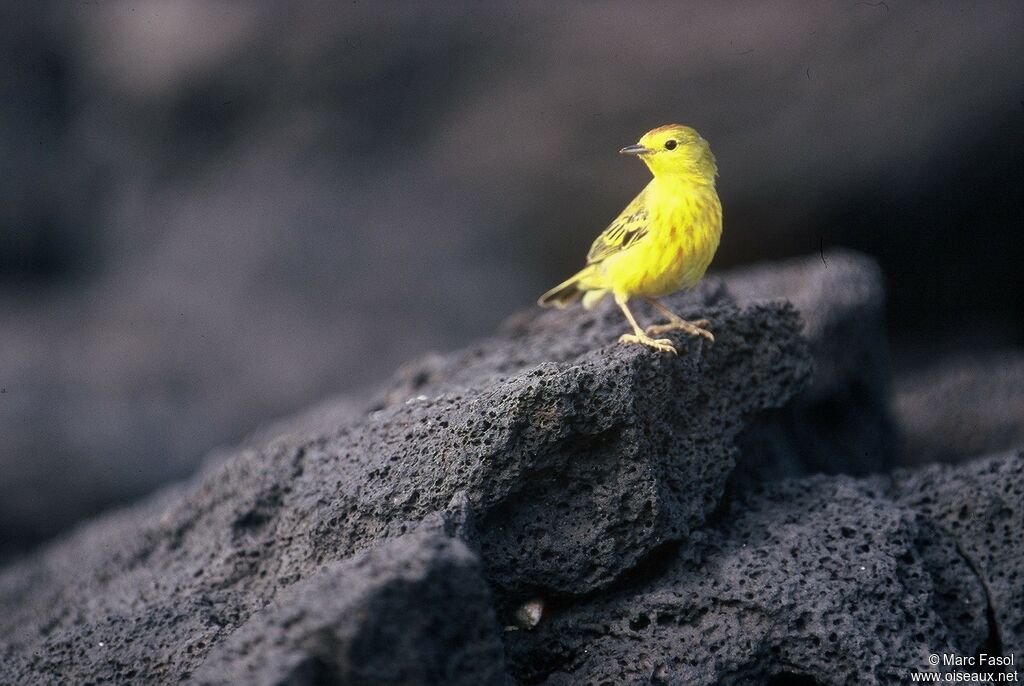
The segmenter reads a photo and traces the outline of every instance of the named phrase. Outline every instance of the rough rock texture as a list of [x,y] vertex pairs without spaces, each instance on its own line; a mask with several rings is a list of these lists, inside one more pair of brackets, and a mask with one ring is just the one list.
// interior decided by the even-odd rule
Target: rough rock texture
[[972,456],[1024,446],[1024,351],[1010,349],[981,355],[953,357],[936,365],[899,377],[894,389],[893,411],[901,428],[903,442],[901,459],[907,465],[917,465],[932,461],[956,462]]
[[928,654],[1019,654],[1024,538],[1024,454],[983,459],[960,470],[936,468],[922,474],[904,474],[895,479],[811,478],[774,484],[734,501],[707,536],[698,562],[691,551],[671,549],[652,562],[656,567],[606,595],[563,606],[534,631],[508,633],[509,658],[514,673],[525,683],[577,684],[586,683],[760,684],[776,679],[812,679],[776,683],[853,684],[908,684],[908,670],[928,671]]
[[901,472],[897,478],[899,501],[919,511],[939,526],[943,534],[955,540],[959,554],[986,590],[990,653],[1000,646],[1003,654],[1024,655],[1024,520],[1024,452],[967,463],[958,470],[933,465],[916,472]]
[[503,652],[488,591],[480,572],[478,558],[461,542],[426,526],[428,530],[400,536],[352,559],[330,564],[320,572],[290,587],[270,606],[252,615],[227,641],[213,649],[194,679],[205,684],[359,683],[370,684],[504,684]]
[[[105,516],[0,572],[0,683],[153,682],[335,684],[481,683],[898,684],[931,653],[1023,650],[1024,455],[1007,453],[964,465],[860,478],[806,473],[886,469],[893,457],[879,288],[873,264],[851,253],[829,253],[820,269],[807,260],[769,271],[732,274],[667,301],[681,315],[709,317],[716,343],[676,335],[678,357],[614,342],[626,325],[611,303],[592,312],[528,312],[509,321],[500,335],[453,354],[409,365],[372,397],[339,399],[264,430],[235,451],[215,454],[195,477],[126,510]],[[803,308],[804,325],[791,304],[764,300],[781,291]]]
[[[795,310],[783,304],[756,304],[740,310],[717,288],[682,297],[674,304],[685,313],[695,307],[715,321],[716,344],[680,339],[678,357],[614,343],[624,324],[611,306],[594,313],[547,313],[514,322],[505,336],[405,371],[362,420],[341,425],[333,434],[298,437],[291,432],[265,446],[212,461],[193,481],[139,507],[106,518],[39,555],[14,566],[0,578],[4,662],[18,680],[50,675],[72,682],[96,677],[176,679],[194,672],[227,640],[296,584],[315,596],[322,570],[412,530],[420,522],[464,498],[475,544],[500,611],[535,593],[574,597],[604,588],[666,542],[694,540],[719,503],[736,458],[735,440],[754,413],[783,405],[808,381],[810,365]],[[245,660],[237,667],[255,679],[259,665]],[[220,652],[218,674],[229,674],[227,653]]]
[[[456,356],[405,371],[407,382],[385,394],[385,398],[415,397],[402,416],[412,413],[423,427],[417,407],[460,401],[467,418],[449,427],[428,424],[413,443],[422,454],[413,473],[401,475],[417,484],[429,481],[434,454],[440,456],[449,481],[473,483],[470,499],[479,514],[480,544],[492,583],[512,597],[542,589],[571,594],[586,593],[606,584],[663,542],[688,537],[716,506],[736,458],[732,442],[754,411],[780,406],[805,382],[809,369],[803,345],[794,335],[797,322],[793,312],[777,305],[754,305],[742,316],[729,306],[708,310],[719,339],[714,346],[690,340],[678,358],[618,348],[589,353],[606,336],[622,330],[621,314],[609,305],[595,314],[550,314],[509,325],[510,348],[488,342]],[[492,388],[480,401],[469,405],[457,389],[483,382]],[[520,371],[534,360],[571,360],[569,366],[546,363]],[[705,292],[705,300],[723,300],[722,291]],[[430,490],[416,486],[414,492],[432,499]],[[416,507],[436,507],[429,498]]]

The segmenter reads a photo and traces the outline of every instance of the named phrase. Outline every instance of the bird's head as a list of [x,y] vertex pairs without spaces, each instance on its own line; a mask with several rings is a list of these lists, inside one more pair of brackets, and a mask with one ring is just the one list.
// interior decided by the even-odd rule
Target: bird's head
[[644,161],[655,177],[678,175],[689,175],[692,180],[713,185],[717,172],[716,162],[708,144],[694,129],[682,125],[672,124],[653,129],[640,138],[639,143],[622,148],[619,153],[637,156]]

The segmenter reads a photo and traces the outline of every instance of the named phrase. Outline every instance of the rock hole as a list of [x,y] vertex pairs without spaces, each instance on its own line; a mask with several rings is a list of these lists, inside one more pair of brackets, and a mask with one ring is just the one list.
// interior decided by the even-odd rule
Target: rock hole
[[630,629],[634,631],[639,631],[646,628],[650,625],[650,618],[645,614],[641,614],[629,622]]

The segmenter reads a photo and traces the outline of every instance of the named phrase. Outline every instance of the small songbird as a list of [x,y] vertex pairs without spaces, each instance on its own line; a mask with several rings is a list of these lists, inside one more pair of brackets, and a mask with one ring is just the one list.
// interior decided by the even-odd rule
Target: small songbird
[[[587,255],[587,265],[572,277],[544,294],[538,301],[541,306],[565,308],[582,298],[584,309],[592,309],[610,292],[633,329],[633,334],[622,334],[620,341],[645,345],[660,351],[677,353],[670,339],[651,337],[671,331],[681,331],[714,341],[706,320],[685,321],[655,299],[695,285],[703,276],[718,248],[722,227],[722,209],[715,187],[717,172],[716,160],[707,142],[692,128],[673,124],[650,130],[637,144],[624,147],[619,153],[638,156],[652,172],[653,178],[593,243]],[[668,319],[668,323],[641,329],[628,306],[629,298],[644,298]]]

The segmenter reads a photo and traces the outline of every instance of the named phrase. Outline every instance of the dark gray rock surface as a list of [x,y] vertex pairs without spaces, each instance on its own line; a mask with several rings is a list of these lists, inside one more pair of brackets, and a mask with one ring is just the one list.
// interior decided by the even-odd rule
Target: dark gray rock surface
[[913,508],[935,523],[944,535],[955,540],[959,555],[986,590],[990,655],[1000,646],[1003,654],[1024,655],[1024,473],[1024,451],[967,463],[957,470],[935,464],[913,472],[902,472],[897,475],[898,499],[900,503]]
[[[757,424],[742,441],[748,458],[743,473],[755,479],[789,476],[818,471],[859,474],[882,469],[891,460],[891,432],[883,406],[889,377],[884,358],[883,297],[877,265],[867,257],[848,251],[825,252],[828,266],[817,256],[730,272],[701,286],[706,297],[723,298],[722,286],[744,303],[789,299],[800,308],[817,372],[811,387],[794,406]],[[54,438],[46,455],[65,454],[69,456],[56,471],[47,458],[10,460],[0,484],[0,557],[46,534],[36,526],[48,520],[71,521],[77,512],[144,491],[145,485],[183,473],[185,465],[166,459],[138,458],[136,467],[129,470],[115,462],[125,457],[118,444],[133,440],[141,450],[185,454],[211,439],[200,430],[211,423],[231,423],[225,418],[247,405],[236,400],[220,402],[218,411],[203,411],[183,437],[174,435],[176,428],[167,422],[167,408],[159,401],[121,394],[114,400],[83,396],[74,401],[89,409],[70,409],[61,416],[70,423],[105,406],[114,418],[123,411],[116,407],[127,404],[137,414],[152,406],[145,422],[96,422],[90,436],[106,435],[109,441],[102,444],[83,443],[74,448],[98,456],[90,461],[62,447],[72,432],[40,429],[33,419],[32,395],[15,390],[21,386],[39,386],[37,370],[26,372],[25,383],[4,382],[11,386],[0,407],[0,414],[10,414],[1,424],[17,425],[0,447],[0,464],[4,453],[33,456],[40,431]],[[319,405],[301,415],[260,430],[246,443],[257,447],[280,432],[296,436],[299,443],[315,435],[326,435],[363,417],[368,406],[363,394],[345,396]],[[429,358],[470,383],[481,384],[484,361],[459,355]],[[392,389],[400,402],[415,390],[418,375],[435,373],[429,362],[409,365]],[[224,372],[224,360],[202,357],[199,372],[207,381]],[[606,311],[609,326],[623,327],[620,314],[613,308]],[[855,402],[860,404],[851,413],[842,409]],[[69,403],[46,395],[45,402]],[[505,350],[498,357],[509,364]]]
[[[336,684],[464,683],[897,684],[930,653],[1020,650],[1024,456],[1009,453],[965,465],[859,478],[807,473],[886,471],[893,461],[878,273],[870,262],[852,253],[828,253],[827,268],[804,259],[776,269],[725,275],[666,302],[681,315],[709,317],[716,343],[676,335],[678,357],[614,342],[627,325],[610,302],[592,312],[528,312],[509,320],[500,334],[455,353],[409,364],[375,394],[334,400],[256,434],[236,450],[213,455],[197,475],[130,508],[104,516],[0,571],[0,683],[154,682]],[[803,308],[803,323],[793,306],[766,298],[780,292]],[[835,421],[809,410],[832,404]]]
[[461,542],[427,525],[424,530],[397,537],[352,558],[326,565],[323,570],[287,589],[268,607],[255,613],[224,642],[213,648],[194,678],[201,684],[359,683],[364,684],[463,684],[470,686],[505,683],[502,642],[498,632],[490,595],[480,571],[478,558]]
[[[193,480],[137,507],[104,518],[58,544],[9,568],[0,578],[2,657],[12,680],[48,678],[76,682],[100,677],[175,680],[194,673],[230,636],[253,631],[253,618],[293,587],[317,589],[322,570],[404,534],[462,497],[473,534],[464,536],[477,548],[500,613],[533,593],[570,597],[603,589],[666,542],[693,540],[718,505],[738,454],[734,442],[752,415],[787,402],[808,381],[810,365],[795,310],[782,304],[756,304],[740,310],[718,289],[705,289],[675,301],[684,314],[698,310],[713,320],[717,343],[680,339],[678,357],[614,343],[625,324],[611,306],[595,312],[549,313],[512,322],[504,336],[406,370],[359,422],[351,411],[331,434],[315,432],[302,438],[287,430],[267,445],[213,460]],[[227,674],[231,653],[219,652],[217,674]],[[242,661],[237,667],[253,677],[254,662]]]
[[585,683],[764,684],[774,678],[812,684],[909,684],[909,670],[928,671],[928,654],[1019,654],[1024,540],[1024,454],[979,460],[960,469],[935,468],[921,474],[900,474],[895,481],[885,478],[817,477],[768,485],[733,502],[706,534],[698,560],[692,550],[670,549],[656,560],[657,569],[609,593],[562,606],[533,631],[508,634],[509,661],[515,674],[526,683],[576,684]]

